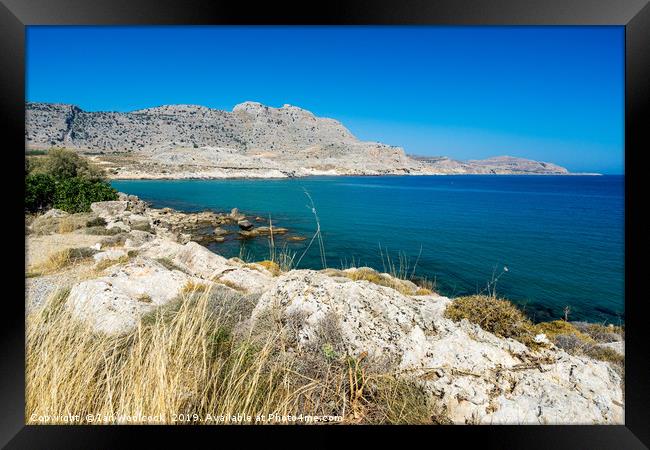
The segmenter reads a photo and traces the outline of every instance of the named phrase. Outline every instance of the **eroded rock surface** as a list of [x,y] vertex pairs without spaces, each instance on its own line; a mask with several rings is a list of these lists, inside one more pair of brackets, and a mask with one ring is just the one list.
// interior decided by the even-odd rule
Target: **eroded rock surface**
[[192,277],[180,271],[169,270],[152,259],[137,258],[125,264],[109,268],[104,276],[78,283],[70,291],[67,303],[74,315],[88,322],[98,331],[113,334],[127,332],[136,326],[139,318],[144,314],[166,304],[178,296],[181,290]]
[[269,319],[293,325],[296,329],[296,346],[298,351],[309,348],[317,340],[322,319],[335,320],[341,331],[342,344],[351,356],[367,352],[369,359],[387,363],[404,375],[422,384],[433,403],[444,405],[445,413],[455,423],[587,424],[596,423],[623,423],[623,396],[620,377],[607,363],[576,357],[552,347],[534,352],[520,342],[495,336],[464,320],[458,324],[444,317],[444,311],[450,300],[436,295],[407,297],[389,288],[312,271],[293,271],[278,278],[261,297],[251,317],[251,328],[268,326]]

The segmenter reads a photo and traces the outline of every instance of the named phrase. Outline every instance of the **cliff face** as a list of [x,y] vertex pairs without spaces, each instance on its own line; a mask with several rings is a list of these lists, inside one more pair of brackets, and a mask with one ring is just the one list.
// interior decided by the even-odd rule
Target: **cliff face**
[[337,120],[317,117],[309,111],[290,105],[274,108],[254,102],[245,102],[234,107],[232,112],[191,105],[169,105],[123,113],[113,112],[87,112],[71,104],[27,103],[25,136],[27,149],[64,147],[88,153],[98,153],[117,177],[158,177],[166,173],[172,177],[221,177],[246,175],[257,176],[294,176],[317,174],[346,174],[371,175],[394,174],[501,173],[567,173],[566,169],[551,164],[506,157],[477,161],[460,162],[445,158],[423,158],[407,156],[402,148],[374,142],[360,141]]

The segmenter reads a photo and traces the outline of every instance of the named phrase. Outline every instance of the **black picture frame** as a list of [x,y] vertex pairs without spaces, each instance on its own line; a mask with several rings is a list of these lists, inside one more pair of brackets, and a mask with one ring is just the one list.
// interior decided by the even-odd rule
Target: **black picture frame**
[[[25,25],[133,25],[308,24],[457,25],[616,25],[625,27],[626,54],[625,65],[625,309],[626,327],[625,426],[489,426],[387,427],[247,427],[227,428],[245,440],[262,432],[267,439],[282,434],[286,444],[311,445],[310,441],[298,442],[298,433],[326,432],[336,438],[335,431],[383,437],[386,432],[433,433],[424,438],[433,445],[443,445],[440,436],[451,438],[454,446],[472,440],[487,448],[647,448],[650,444],[650,367],[647,347],[650,337],[643,285],[641,246],[644,178],[642,160],[643,152],[650,150],[648,138],[648,103],[650,88],[650,6],[646,0],[557,0],[547,1],[519,0],[357,1],[295,4],[234,2],[194,0],[181,2],[166,0],[0,0],[0,121],[3,131],[3,161],[7,170],[1,175],[6,215],[3,223],[12,225],[5,242],[17,241],[24,231],[22,195],[24,153],[17,150],[24,147],[25,81]],[[18,262],[25,258],[24,246],[17,242],[13,252],[4,254],[4,287],[16,286],[16,292],[4,289],[0,349],[2,367],[0,389],[2,408],[0,416],[0,444],[12,448],[109,448],[130,443],[134,433],[149,439],[161,437],[186,443],[189,435],[225,432],[221,427],[178,428],[158,426],[25,426],[24,376],[24,304],[18,300],[24,293],[23,275]]]

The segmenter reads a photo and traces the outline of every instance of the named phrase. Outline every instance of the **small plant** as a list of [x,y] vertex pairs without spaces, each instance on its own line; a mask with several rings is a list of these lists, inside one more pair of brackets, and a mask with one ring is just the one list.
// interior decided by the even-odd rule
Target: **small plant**
[[430,289],[420,287],[417,290],[414,294],[416,296],[422,296],[434,294],[433,293]]
[[85,226],[89,228],[92,227],[104,227],[108,224],[107,223],[105,219],[101,217],[92,217],[87,221]]
[[496,276],[496,267],[494,268],[491,280],[487,284],[486,288],[483,291],[479,292],[479,295],[485,293],[493,298],[497,297],[496,291],[496,287],[499,280],[505,273],[509,272],[508,266],[504,266],[500,274]]
[[137,297],[137,300],[143,303],[152,303],[152,299],[151,296],[145,293],[146,294],[142,294]]
[[323,344],[322,349],[323,354],[327,361],[333,361],[339,358],[338,354],[331,343],[327,342],[328,343]]
[[278,276],[282,271],[279,264],[271,260],[265,260],[263,261],[255,263],[263,267],[273,274],[274,276]]

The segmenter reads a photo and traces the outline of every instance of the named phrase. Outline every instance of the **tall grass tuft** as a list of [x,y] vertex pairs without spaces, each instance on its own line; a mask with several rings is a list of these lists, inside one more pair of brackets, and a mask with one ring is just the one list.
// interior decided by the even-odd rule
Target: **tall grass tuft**
[[112,422],[120,423],[119,415],[164,417],[165,423],[171,423],[175,414],[184,413],[205,415],[209,413],[220,415],[270,413],[287,414],[293,407],[294,393],[287,389],[287,368],[272,359],[272,344],[256,347],[246,341],[235,343],[218,315],[210,312],[207,294],[193,299],[187,297],[178,302],[174,310],[162,309],[143,320],[135,331],[123,336],[98,335],[68,314],[60,298],[50,303],[44,309],[28,317],[26,409],[28,421],[35,416],[55,416],[71,412],[82,415],[82,422],[86,414],[97,414],[114,418]]
[[320,255],[322,268],[325,269],[327,268],[327,262],[325,248],[323,239],[321,229],[320,221],[318,216],[317,211],[312,198],[308,191],[305,188],[304,192],[307,197],[309,201],[309,205],[306,207],[309,208],[314,216],[317,228],[309,243],[301,255],[296,264],[296,267],[298,267],[303,258],[306,254],[315,240],[317,241],[319,248]]
[[268,261],[275,265],[282,273],[293,269],[295,265],[295,261],[296,253],[290,250],[286,243],[280,248],[276,247],[273,230],[273,224],[271,216],[269,216],[269,259]]

